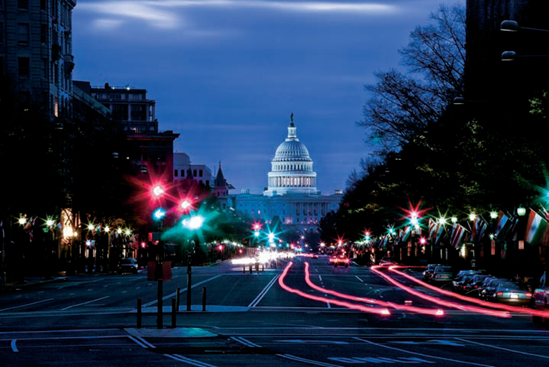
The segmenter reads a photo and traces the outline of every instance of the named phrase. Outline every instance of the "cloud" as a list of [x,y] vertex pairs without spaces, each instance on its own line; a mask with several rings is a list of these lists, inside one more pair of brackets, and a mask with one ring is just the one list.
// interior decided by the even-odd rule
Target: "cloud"
[[114,0],[96,1],[79,4],[77,9],[84,11],[97,13],[108,16],[109,19],[98,19],[94,21],[94,25],[99,28],[108,29],[119,27],[122,23],[123,18],[143,21],[152,27],[166,29],[173,29],[190,25],[181,20],[183,14],[176,12],[176,8],[219,8],[242,9],[273,10],[292,12],[338,14],[384,14],[393,13],[398,10],[396,6],[367,1],[351,2],[319,1],[289,1],[249,0],[159,0],[155,1],[147,0]]
[[[144,21],[153,27],[171,29],[176,28],[181,23],[178,17],[172,12],[166,10],[158,9],[157,4],[153,2],[131,1],[107,1],[105,2],[97,2],[80,4],[77,6],[85,11],[89,11],[107,15],[112,18],[116,17],[123,18],[135,19]],[[111,25],[115,24],[111,20]],[[98,25],[96,20],[96,26]]]
[[97,29],[108,30],[119,28],[124,22],[123,20],[116,19],[112,19],[101,18],[94,20],[93,24]]

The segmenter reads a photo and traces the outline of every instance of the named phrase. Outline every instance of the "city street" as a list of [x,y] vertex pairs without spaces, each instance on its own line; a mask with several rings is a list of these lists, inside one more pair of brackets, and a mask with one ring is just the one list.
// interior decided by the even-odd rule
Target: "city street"
[[[173,280],[163,282],[163,329],[157,329],[157,282],[147,281],[146,269],[135,275],[90,275],[76,276],[0,294],[0,351],[4,365],[33,365],[54,366],[77,363],[106,366],[132,366],[136,364],[167,366],[183,365],[206,366],[301,366],[305,365],[336,366],[371,364],[408,364],[489,366],[546,365],[549,355],[549,330],[533,324],[529,315],[514,313],[508,319],[439,306],[410,294],[390,284],[366,267],[332,267],[326,258],[299,258],[278,263],[278,268],[251,272],[227,261],[212,267],[194,267],[192,274],[192,309],[186,312],[186,268],[173,268]],[[444,309],[444,317],[390,308],[390,315],[375,313],[384,308],[365,301],[373,299],[402,305],[407,304],[429,310]],[[180,310],[176,316],[177,328],[172,328],[171,300],[179,286],[181,290]],[[343,297],[360,297],[368,310],[354,310],[336,303],[361,304]],[[414,290],[448,301],[467,304],[414,285]],[[142,328],[137,329],[137,298],[142,299]],[[314,287],[325,288],[325,292],[313,289],[304,281],[307,267]],[[202,294],[204,286],[207,291],[206,311],[202,311]],[[404,278],[396,276],[404,284],[411,285]]]

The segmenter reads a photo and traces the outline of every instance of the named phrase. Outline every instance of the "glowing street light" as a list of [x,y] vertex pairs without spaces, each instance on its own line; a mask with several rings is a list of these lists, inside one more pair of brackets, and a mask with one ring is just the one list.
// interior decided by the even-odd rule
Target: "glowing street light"
[[204,216],[199,215],[195,215],[188,218],[183,219],[182,223],[183,227],[184,227],[190,230],[195,230],[201,228],[205,220]]
[[152,189],[153,197],[158,198],[163,195],[165,191],[161,185],[155,185]]

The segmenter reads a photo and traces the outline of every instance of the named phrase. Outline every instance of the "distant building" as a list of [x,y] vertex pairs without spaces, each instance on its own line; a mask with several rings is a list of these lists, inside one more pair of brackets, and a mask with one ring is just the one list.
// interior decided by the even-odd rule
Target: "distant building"
[[16,86],[20,101],[24,104],[40,104],[45,108],[51,118],[71,116],[72,96],[72,72],[75,65],[72,50],[72,11],[76,5],[76,1],[68,0],[47,0],[35,1],[29,0],[7,1],[1,0],[0,5],[0,72],[10,76],[13,80]]
[[317,228],[321,218],[330,211],[337,211],[342,196],[341,191],[337,191],[334,195],[324,196],[316,189],[317,176],[313,168],[313,162],[306,147],[297,137],[293,116],[288,129],[288,136],[278,147],[271,163],[271,170],[268,174],[268,187],[262,195],[250,194],[247,190],[236,196],[236,211],[248,215],[255,220],[263,220],[269,223],[277,216],[285,229],[293,229],[303,232]]
[[111,87],[107,82],[103,87],[92,87],[90,92],[92,97],[102,104],[109,110],[114,121],[121,125],[128,138],[134,145],[137,153],[130,159],[144,172],[150,169],[154,169],[158,176],[163,177],[166,182],[172,182],[174,171],[173,141],[181,135],[170,130],[162,132],[158,130],[158,122],[155,117],[155,109],[156,101],[147,99],[147,90],[127,87]]
[[212,182],[212,172],[210,168],[205,165],[192,165],[189,156],[185,153],[174,153],[174,181],[177,181],[189,178],[193,179],[203,184],[210,189]]
[[214,180],[214,184],[212,190],[212,195],[217,198],[221,209],[224,211],[235,210],[233,198],[229,194],[230,190],[234,189],[233,185],[228,183],[223,174],[221,166],[221,162],[219,165],[218,170]]

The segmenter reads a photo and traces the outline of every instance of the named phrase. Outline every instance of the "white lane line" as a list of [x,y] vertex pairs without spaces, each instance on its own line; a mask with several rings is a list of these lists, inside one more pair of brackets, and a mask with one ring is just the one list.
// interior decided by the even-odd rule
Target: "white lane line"
[[360,277],[356,276],[355,276],[360,282],[364,283],[364,282]]
[[[201,285],[205,283],[223,276],[223,274],[220,274],[195,284],[191,286],[191,289]],[[174,292],[162,298],[162,300],[164,300],[172,298],[176,296],[177,292]],[[155,300],[153,301],[152,301],[142,305],[142,307],[148,307],[157,303],[159,301]],[[185,289],[180,290],[180,293],[187,291],[187,288],[183,288]]]
[[534,354],[515,350],[496,346],[491,345],[472,341],[464,339],[458,338],[454,338],[457,340],[474,344],[484,346],[491,348],[502,350],[515,353],[531,356],[541,358],[549,359],[549,356]]
[[354,339],[373,345],[377,346],[410,354],[417,355],[424,357],[443,360],[458,363],[460,363],[472,366],[489,367],[493,367],[495,366],[474,363],[469,361],[463,361],[447,358],[419,353],[393,347],[388,346],[381,344],[372,342],[358,337],[354,337]]
[[262,299],[270,289],[275,283],[276,281],[280,276],[280,274],[277,274],[267,285],[259,294],[248,306],[250,308],[252,308],[256,306]]
[[16,340],[14,340],[16,339],[12,340],[11,345],[11,349],[12,347],[13,352],[19,352],[16,346]]
[[320,274],[319,277],[320,282],[322,282],[322,278]]
[[242,337],[232,337],[230,338],[249,347],[254,348],[261,348],[261,346],[250,341]]
[[341,366],[328,363],[321,362],[307,359],[291,355],[285,354],[276,354],[276,356],[304,363],[308,364],[321,366],[326,367],[341,367]]
[[148,348],[152,348],[152,349],[156,348],[155,346],[141,337],[137,336],[137,337],[132,336],[128,336],[128,337],[143,348],[147,349]]
[[66,307],[66,308],[61,309],[62,311],[70,309],[74,307],[76,307],[99,301],[110,297],[111,296],[106,296],[97,299],[86,302],[85,302],[78,304]]
[[213,365],[212,365],[202,362],[194,360],[191,359],[177,354],[171,355],[167,354],[163,354],[166,356],[175,360],[189,364],[199,367],[217,367]]
[[46,302],[53,300],[54,300],[54,298],[50,298],[50,299],[43,300],[35,302],[28,304],[16,306],[4,309],[1,309],[0,312],[1,312],[14,309],[25,307],[41,303]]

